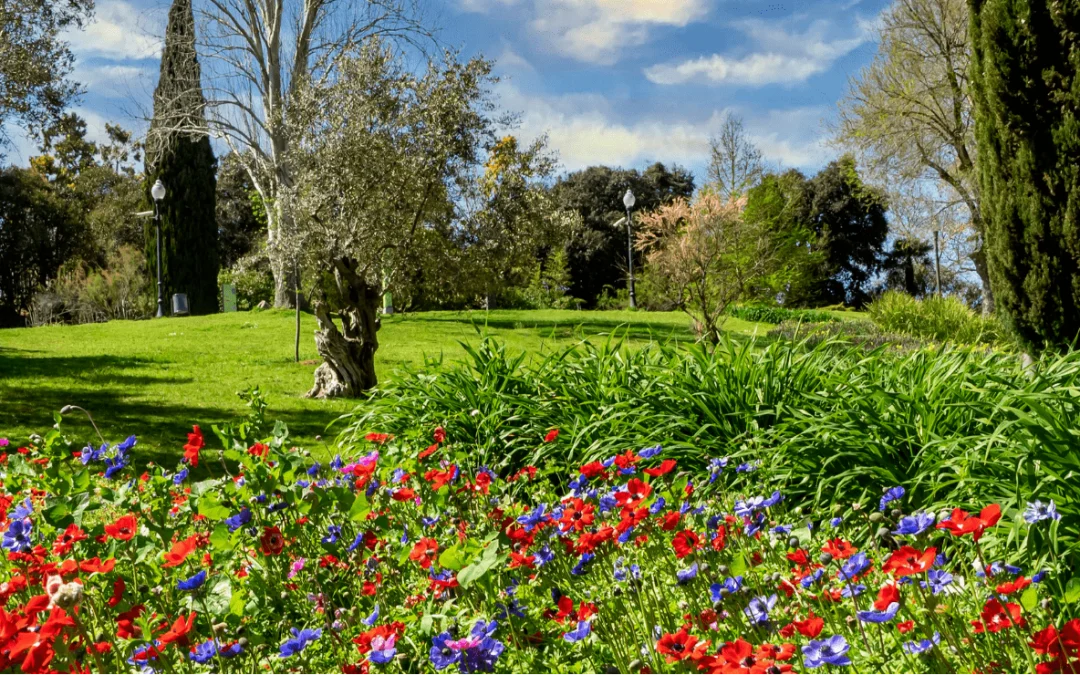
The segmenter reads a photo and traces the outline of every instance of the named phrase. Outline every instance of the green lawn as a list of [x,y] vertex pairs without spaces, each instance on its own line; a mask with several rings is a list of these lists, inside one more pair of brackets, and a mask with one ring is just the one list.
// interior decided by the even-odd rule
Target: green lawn
[[[264,389],[269,405],[268,418],[286,421],[297,443],[310,445],[331,421],[357,404],[353,401],[317,401],[301,398],[311,384],[317,356],[311,335],[316,325],[311,315],[302,315],[301,364],[293,362],[294,315],[284,310],[134,322],[118,321],[103,324],[0,330],[0,436],[19,442],[52,424],[51,414],[69,403],[89,409],[108,440],[120,440],[133,432],[139,436],[142,453],[173,465],[192,423],[208,426],[245,415],[246,408],[235,393],[255,384]],[[376,358],[383,383],[401,366],[422,366],[426,356],[452,361],[463,357],[459,341],[476,342],[484,331],[505,340],[512,348],[536,353],[581,339],[604,339],[613,332],[625,333],[635,345],[651,341],[692,340],[688,318],[680,313],[541,311],[496,311],[488,312],[437,312],[386,317]],[[729,319],[725,329],[739,335],[764,334],[772,326]],[[65,420],[66,428],[88,442],[94,434],[83,416],[72,413]]]

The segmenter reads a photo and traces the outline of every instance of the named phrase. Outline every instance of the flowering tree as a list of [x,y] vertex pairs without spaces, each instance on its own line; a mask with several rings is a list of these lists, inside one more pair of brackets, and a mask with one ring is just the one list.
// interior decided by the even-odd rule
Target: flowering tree
[[638,249],[646,252],[647,267],[658,291],[668,300],[691,316],[700,325],[703,338],[713,343],[719,342],[719,332],[729,305],[745,297],[778,269],[777,243],[763,224],[744,219],[741,212],[746,200],[726,201],[707,191],[692,203],[681,199],[641,217],[636,244]]

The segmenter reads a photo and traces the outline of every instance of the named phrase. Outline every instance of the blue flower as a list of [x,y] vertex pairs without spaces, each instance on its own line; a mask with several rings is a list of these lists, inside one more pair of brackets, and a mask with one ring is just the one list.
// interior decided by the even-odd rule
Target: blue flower
[[893,602],[883,611],[872,610],[858,611],[857,616],[861,621],[871,623],[885,623],[894,619],[899,610],[899,603]]
[[678,570],[676,573],[678,586],[687,584],[697,577],[699,568],[698,563],[695,562],[688,568],[684,570]]
[[517,518],[517,522],[523,525],[526,532],[530,532],[544,521],[547,506],[544,502],[537,506],[529,513],[521,516]]
[[379,606],[376,602],[372,614],[362,620],[362,623],[370,627],[374,625],[377,621],[380,613]]
[[421,523],[426,527],[431,527],[438,523],[440,519],[440,515],[436,515],[432,517],[421,517]]
[[342,528],[335,524],[328,525],[328,534],[321,539],[322,543],[327,544],[336,544],[342,533]]
[[591,624],[587,621],[579,621],[576,629],[563,634],[564,640],[571,643],[575,643],[587,637],[591,632]]
[[512,615],[521,618],[525,618],[524,607],[517,598],[511,598],[510,604],[500,603],[497,604],[497,618],[502,619],[506,619]]
[[1023,515],[1026,522],[1033,524],[1040,521],[1049,519],[1056,520],[1060,520],[1060,515],[1056,510],[1055,502],[1052,500],[1047,504],[1043,504],[1039,499],[1034,502],[1028,503]]
[[396,641],[397,637],[394,633],[387,637],[378,636],[373,639],[371,643],[371,650],[368,657],[373,663],[380,664],[385,664],[391,661],[396,654]]
[[824,574],[824,568],[817,568],[809,575],[805,576],[800,580],[800,584],[803,588],[808,589],[822,578]]
[[769,612],[775,605],[777,601],[777,595],[773,593],[770,597],[759,596],[752,599],[747,607],[743,610],[745,615],[752,621],[757,624],[765,624],[769,618]]
[[33,530],[32,522],[27,518],[12,520],[7,531],[3,534],[2,546],[13,552],[26,552],[30,551],[32,547],[30,538]]
[[343,467],[344,463],[340,454],[336,454],[332,461],[331,461],[329,465],[332,470],[336,471],[340,471]]
[[116,446],[116,451],[118,455],[125,455],[137,444],[136,435],[132,435]]
[[462,656],[462,652],[449,647],[447,643],[453,640],[452,633],[445,632],[434,636],[431,649],[429,653],[429,658],[436,670],[442,670],[460,661]]
[[549,546],[545,545],[535,553],[535,563],[538,568],[552,561],[555,556]]
[[218,654],[225,658],[230,658],[234,657],[242,652],[242,646],[238,643],[234,643],[222,647],[214,640],[208,640],[191,648],[189,654],[189,658],[193,661],[200,664],[206,664],[213,660],[214,656]]
[[927,574],[927,580],[919,582],[923,589],[929,588],[935,595],[945,592],[945,586],[953,582],[953,575],[942,569],[931,569]]
[[919,654],[927,651],[939,643],[941,638],[940,633],[935,632],[931,639],[923,639],[917,642],[913,641],[908,641],[903,644],[903,649],[910,654]]
[[767,508],[774,506],[782,501],[783,497],[780,491],[774,491],[771,496],[763,500],[762,507]]
[[891,502],[902,498],[906,494],[906,490],[902,487],[899,486],[887,489],[879,502],[879,511],[885,511],[887,505]]
[[350,553],[356,550],[364,541],[365,533],[361,532],[362,533],[357,534],[353,541],[346,550]]
[[730,577],[726,578],[722,583],[715,583],[710,586],[710,594],[713,601],[717,602],[722,600],[725,592],[728,594],[733,594],[737,592],[742,588],[743,582],[743,577],[741,576]]
[[1036,573],[1031,579],[1033,583],[1041,583],[1047,575],[1048,571],[1043,570]]
[[805,666],[809,668],[818,668],[826,664],[837,666],[846,666],[851,664],[851,659],[846,656],[850,648],[844,637],[839,635],[835,635],[825,640],[812,640],[802,647]]
[[9,520],[23,520],[29,518],[33,513],[33,508],[31,500],[28,497],[24,502],[16,504],[14,508],[10,511],[7,516]]
[[871,563],[864,552],[858,552],[845,561],[841,569],[841,574],[845,580],[851,580],[866,570]]
[[111,479],[127,465],[127,460],[126,456],[117,455],[116,457],[105,459],[106,469],[103,476],[107,479]]
[[230,532],[234,532],[252,521],[252,515],[250,509],[244,505],[238,513],[225,519],[224,523],[226,524]]
[[85,465],[89,464],[90,462],[101,461],[109,447],[107,443],[103,443],[97,450],[92,445],[88,444],[80,453],[80,461]]
[[835,529],[841,525],[843,521],[843,518],[838,516],[831,519],[830,522],[830,526]]
[[664,509],[666,504],[666,500],[662,497],[658,496],[654,502],[649,506],[649,511],[651,515],[656,515]]
[[205,583],[207,576],[206,570],[201,570],[188,579],[177,582],[177,589],[184,591],[193,591],[201,587]]
[[662,445],[657,445],[652,447],[641,450],[638,454],[641,458],[650,459],[659,455],[662,451]]
[[576,565],[571,569],[571,573],[575,575],[581,575],[585,573],[585,565],[593,559],[596,555],[589,553],[583,553]]
[[848,583],[841,591],[841,596],[846,598],[857,597],[866,591],[866,586],[863,584],[852,585]]
[[321,638],[322,633],[321,629],[306,629],[299,630],[291,627],[290,631],[293,637],[285,641],[280,647],[280,657],[287,658],[295,655],[301,652],[311,643]]
[[741,464],[736,467],[736,473],[747,473],[752,472],[756,470],[760,467],[760,461],[754,461]]
[[935,519],[934,514],[921,511],[912,515],[903,517],[898,524],[897,528],[892,534],[914,536],[920,534],[933,526]]
[[186,467],[176,473],[173,477],[173,481],[174,485],[179,485],[185,480],[186,480],[189,474],[189,469]]

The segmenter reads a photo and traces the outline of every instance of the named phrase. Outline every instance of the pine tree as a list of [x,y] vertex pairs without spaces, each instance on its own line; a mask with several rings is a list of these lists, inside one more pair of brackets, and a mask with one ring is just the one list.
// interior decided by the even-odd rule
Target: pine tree
[[[166,187],[166,197],[161,203],[162,271],[166,305],[173,293],[186,293],[192,314],[203,314],[217,311],[218,239],[215,211],[215,159],[206,130],[205,101],[201,88],[200,69],[195,48],[194,21],[191,0],[174,0],[170,10],[158,85],[154,94],[154,111],[146,146],[146,182],[148,199],[150,186],[159,178]],[[156,248],[154,222],[149,222],[147,232],[147,255],[155,274]]]
[[1080,328],[1080,83],[1076,79],[1080,58],[1080,3],[1066,0],[971,0],[970,34],[972,46],[971,75],[978,146],[980,188],[986,216],[989,271],[998,309],[1028,346],[1061,345],[1074,341]]

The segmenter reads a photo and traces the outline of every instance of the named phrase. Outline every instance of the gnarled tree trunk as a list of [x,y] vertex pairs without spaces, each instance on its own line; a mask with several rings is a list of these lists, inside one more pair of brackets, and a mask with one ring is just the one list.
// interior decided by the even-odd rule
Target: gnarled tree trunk
[[357,271],[356,262],[346,257],[334,261],[334,277],[342,307],[337,313],[341,323],[340,331],[324,302],[314,302],[314,310],[319,327],[315,334],[316,348],[325,361],[316,369],[314,387],[305,395],[309,398],[356,397],[377,385],[374,356],[378,347],[377,332],[380,327],[379,306],[382,293],[380,289],[370,284]]

